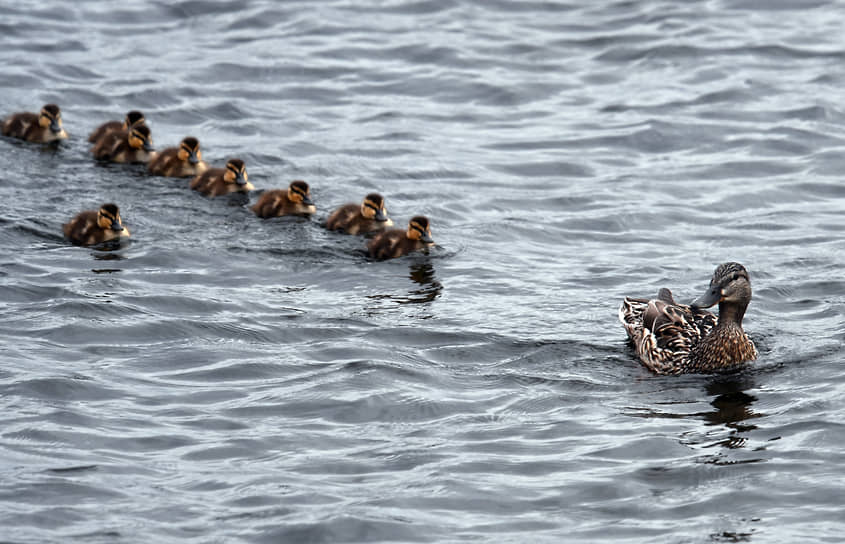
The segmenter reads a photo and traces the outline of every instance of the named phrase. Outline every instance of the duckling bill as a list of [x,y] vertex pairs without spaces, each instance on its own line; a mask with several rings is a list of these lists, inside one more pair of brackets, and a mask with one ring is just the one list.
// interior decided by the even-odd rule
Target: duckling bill
[[129,230],[122,225],[118,206],[112,203],[102,204],[99,210],[84,211],[80,213],[69,222],[63,225],[63,231],[66,238],[76,245],[85,246],[97,245],[109,241],[130,236]]
[[150,129],[144,124],[133,126],[130,130],[112,131],[107,133],[96,142],[91,151],[96,159],[120,163],[146,163],[156,157]]
[[256,204],[251,208],[256,215],[261,218],[268,218],[288,215],[309,216],[316,212],[316,208],[311,198],[309,185],[305,181],[297,180],[291,183],[287,189],[277,189],[264,192]]
[[[674,302],[670,289],[661,289],[656,299],[624,298],[618,315],[642,363],[655,373],[666,374],[726,372],[740,368],[743,363],[757,359],[757,349],[742,328],[742,320],[751,298],[751,286],[747,270],[740,263],[728,262],[717,266],[707,292],[688,306]],[[703,309],[719,304],[719,317]]]
[[380,260],[395,258],[403,256],[412,252],[425,249],[434,245],[434,241],[431,235],[429,220],[423,216],[416,216],[410,220],[407,230],[397,229],[389,229],[379,233],[368,243],[368,253],[372,258]]
[[42,143],[66,139],[68,136],[62,125],[61,111],[56,104],[46,104],[38,114],[29,112],[15,113],[3,121],[2,130],[3,135],[24,140],[29,142]]
[[197,191],[206,196],[213,197],[239,192],[245,193],[254,190],[254,186],[248,181],[248,175],[245,167],[245,163],[240,159],[230,159],[224,168],[212,168],[194,178],[190,183],[190,188]]
[[326,223],[326,228],[352,235],[368,233],[384,229],[393,225],[393,221],[388,217],[383,197],[375,192],[366,196],[362,204],[349,203],[340,207],[331,213]]
[[88,138],[88,142],[95,143],[109,133],[131,130],[131,128],[145,124],[145,117],[140,111],[132,110],[127,113],[124,121],[109,121],[102,124],[93,131],[91,133]]
[[198,140],[193,137],[185,137],[178,147],[167,148],[159,153],[149,164],[149,172],[154,175],[169,177],[194,177],[206,171],[209,167],[202,159],[202,154]]

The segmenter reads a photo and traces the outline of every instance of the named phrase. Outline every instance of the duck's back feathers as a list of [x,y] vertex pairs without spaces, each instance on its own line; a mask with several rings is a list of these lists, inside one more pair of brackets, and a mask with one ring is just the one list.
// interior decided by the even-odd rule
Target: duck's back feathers
[[334,210],[327,220],[326,227],[330,230],[336,230],[345,232],[352,235],[357,234],[361,231],[360,226],[360,219],[365,219],[361,216],[360,209],[360,205],[353,203],[349,203]]
[[619,317],[643,364],[653,371],[660,374],[675,374],[688,371],[690,350],[694,346],[716,326],[717,317],[706,311],[674,303],[669,289],[662,289],[657,298],[651,300],[626,297],[623,301],[619,311]]

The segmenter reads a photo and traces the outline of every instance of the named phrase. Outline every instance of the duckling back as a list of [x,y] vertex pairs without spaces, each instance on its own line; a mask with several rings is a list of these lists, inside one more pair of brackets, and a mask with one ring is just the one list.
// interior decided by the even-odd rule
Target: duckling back
[[128,112],[124,121],[119,121],[115,120],[104,123],[91,132],[88,138],[88,142],[95,143],[110,132],[118,132],[131,129],[134,126],[138,126],[145,123],[145,118],[141,112],[134,110]]

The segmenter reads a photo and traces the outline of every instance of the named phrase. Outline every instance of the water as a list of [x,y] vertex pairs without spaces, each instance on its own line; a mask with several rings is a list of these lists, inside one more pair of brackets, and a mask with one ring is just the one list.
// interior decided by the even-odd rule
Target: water
[[[4,114],[58,102],[72,139],[54,148],[0,139],[0,414],[0,540],[11,543],[124,542],[840,542],[845,446],[842,369],[845,131],[842,5],[832,1],[587,2],[428,1],[346,2],[46,2],[0,5],[0,110]],[[761,354],[748,371],[728,376],[654,377],[636,362],[615,314],[623,295],[650,296],[666,285],[684,302],[702,294],[717,263],[737,259],[749,269],[755,294],[744,321]],[[239,199],[206,199],[186,189],[189,181],[147,177],[142,168],[95,164],[84,138],[96,125],[131,109],[144,111],[159,148],[196,135],[214,166],[240,156],[260,191],[308,180],[319,211],[314,219],[257,220]],[[319,225],[334,207],[380,190],[397,225],[417,214],[429,215],[437,247],[430,253],[377,264],[362,256],[363,239],[326,232]],[[108,200],[118,203],[134,241],[113,253],[73,247],[61,239],[61,223]]]

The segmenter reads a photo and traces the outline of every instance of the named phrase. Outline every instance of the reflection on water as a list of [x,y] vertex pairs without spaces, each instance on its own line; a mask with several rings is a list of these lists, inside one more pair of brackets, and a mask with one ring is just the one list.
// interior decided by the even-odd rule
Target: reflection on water
[[[369,307],[368,310],[384,309],[384,303],[395,303],[399,305],[414,305],[419,304],[425,306],[439,297],[443,288],[441,282],[436,279],[436,272],[428,258],[422,262],[417,261],[409,266],[409,277],[414,283],[416,287],[403,293],[367,295],[367,298],[375,302],[380,302],[377,306]],[[416,314],[417,318],[424,319],[434,317],[431,313]]]

